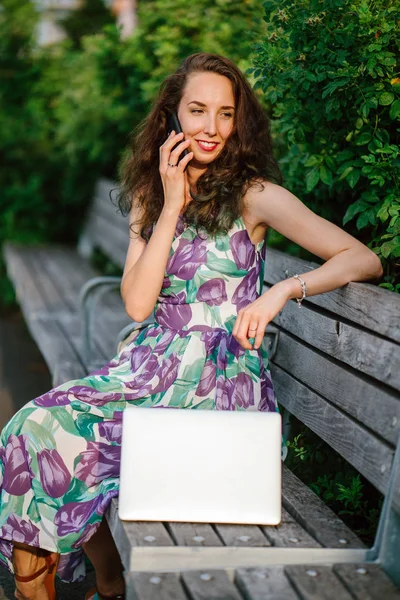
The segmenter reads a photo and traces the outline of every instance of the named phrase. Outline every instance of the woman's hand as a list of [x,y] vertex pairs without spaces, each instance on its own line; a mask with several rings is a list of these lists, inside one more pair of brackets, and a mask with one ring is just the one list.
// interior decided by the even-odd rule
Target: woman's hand
[[[176,134],[172,131],[165,142],[160,148],[160,172],[164,193],[164,208],[175,210],[179,214],[187,202],[188,188],[189,188],[186,174],[184,170],[188,163],[193,157],[193,152],[190,152],[178,162],[179,157],[183,151],[190,145],[190,140],[182,140],[184,135],[183,133]],[[172,148],[177,144],[179,145],[172,151]]]
[[[251,303],[244,308],[239,310],[232,333],[233,336],[244,349],[258,349],[262,342],[267,324],[283,309],[290,296],[289,289],[284,280],[273,286]],[[249,342],[250,338],[255,338],[254,345]]]

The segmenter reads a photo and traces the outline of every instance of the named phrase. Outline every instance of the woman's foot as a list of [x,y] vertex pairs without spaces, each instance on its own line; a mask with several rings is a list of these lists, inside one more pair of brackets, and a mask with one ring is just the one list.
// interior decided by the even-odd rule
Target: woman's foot
[[25,544],[15,542],[13,546],[13,562],[16,586],[15,597],[19,600],[56,600],[55,583],[55,577],[60,555],[42,549],[29,546]]
[[113,586],[110,586],[106,594],[104,589],[100,593],[96,587],[92,588],[87,592],[85,596],[85,600],[125,600],[125,585],[122,577],[117,581],[115,582]]

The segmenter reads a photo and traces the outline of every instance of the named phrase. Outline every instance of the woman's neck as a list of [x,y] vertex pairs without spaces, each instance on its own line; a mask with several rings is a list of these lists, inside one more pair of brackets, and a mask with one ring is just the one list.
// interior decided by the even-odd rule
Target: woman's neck
[[186,171],[188,179],[188,181],[191,186],[195,186],[195,185],[197,181],[203,173],[207,170],[207,166],[198,166],[190,164],[189,164]]

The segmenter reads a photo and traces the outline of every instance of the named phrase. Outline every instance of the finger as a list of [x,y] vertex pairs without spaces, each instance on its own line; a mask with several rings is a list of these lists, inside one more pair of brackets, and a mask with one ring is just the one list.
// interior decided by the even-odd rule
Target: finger
[[162,148],[168,150],[169,150],[176,144],[182,141],[184,135],[183,132],[178,133],[176,134],[173,130],[170,135],[169,135],[167,139],[161,147]]
[[259,323],[253,346],[255,350],[259,349],[262,343],[264,338],[265,330],[267,323]]
[[170,154],[169,160],[172,164],[176,164],[178,162],[179,158],[182,153],[190,144],[190,140],[185,140],[179,144],[178,145]]
[[236,330],[235,337],[241,346],[246,349],[252,349],[252,345],[250,343],[248,339],[248,325],[250,317],[245,312],[240,315],[240,319],[237,325],[238,319],[235,323]]
[[184,158],[180,160],[177,166],[182,170],[184,170],[186,166],[192,158],[193,158],[194,154],[193,152],[189,152]]

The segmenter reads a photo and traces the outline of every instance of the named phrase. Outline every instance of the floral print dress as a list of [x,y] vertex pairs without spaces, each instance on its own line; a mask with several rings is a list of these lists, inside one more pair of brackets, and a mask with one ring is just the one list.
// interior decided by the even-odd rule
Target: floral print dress
[[97,529],[113,497],[118,496],[122,414],[127,405],[138,407],[169,407],[191,409],[276,411],[277,407],[265,349],[244,350],[231,335],[238,310],[255,300],[261,292],[264,272],[265,240],[256,245],[252,244],[242,217],[237,219],[229,233],[212,237],[185,224],[180,216],[167,263],[163,286],[155,308],[155,322],[137,331],[120,353],[101,369],[81,379],[67,382],[26,404],[8,423],[1,434],[0,457],[0,561],[12,571],[12,540],[61,553],[58,575],[65,581],[79,581],[85,574],[82,546]]

